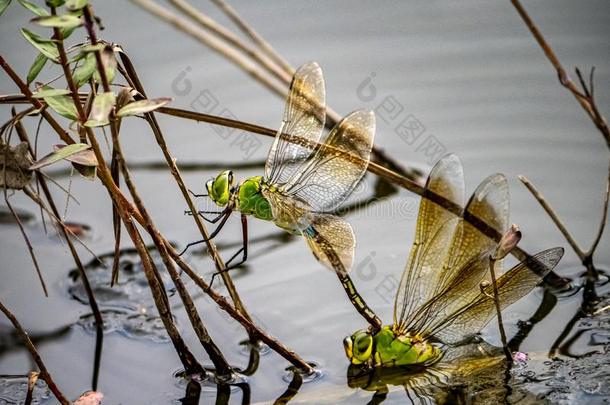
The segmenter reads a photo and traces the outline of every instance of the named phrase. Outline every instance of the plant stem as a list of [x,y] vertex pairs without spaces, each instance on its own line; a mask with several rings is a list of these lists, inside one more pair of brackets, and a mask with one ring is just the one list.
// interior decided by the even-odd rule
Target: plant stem
[[540,191],[538,191],[531,181],[524,176],[520,174],[519,179],[533,195],[547,213],[562,234],[571,246],[582,262],[585,258],[585,255],[575,239],[572,236],[554,210],[546,200]]
[[62,405],[69,405],[70,403],[59,389],[47,369],[43,361],[30,338],[17,319],[0,301],[0,309],[13,325],[33,359],[40,371],[40,376],[47,384],[53,394]]
[[495,266],[496,260],[490,255],[489,264],[490,272],[493,289],[493,295],[494,303],[496,308],[496,312],[500,334],[504,352],[506,357],[507,364],[510,366],[513,361],[511,352],[508,346],[506,335],[503,324],[498,290],[495,272]]

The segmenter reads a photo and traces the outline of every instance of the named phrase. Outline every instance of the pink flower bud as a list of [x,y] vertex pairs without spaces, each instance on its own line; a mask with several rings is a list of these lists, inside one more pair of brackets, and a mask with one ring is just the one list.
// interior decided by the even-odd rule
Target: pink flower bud
[[520,230],[518,226],[513,223],[510,228],[505,232],[500,241],[493,255],[494,260],[500,260],[504,258],[517,245],[521,239],[522,235]]

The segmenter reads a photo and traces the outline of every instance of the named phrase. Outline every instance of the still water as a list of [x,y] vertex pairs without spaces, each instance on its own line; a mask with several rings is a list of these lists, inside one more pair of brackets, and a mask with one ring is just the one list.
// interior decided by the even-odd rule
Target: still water
[[[443,153],[454,152],[463,160],[468,195],[490,173],[505,172],[511,184],[511,221],[519,224],[524,234],[521,246],[530,252],[567,244],[516,176],[527,175],[547,197],[578,241],[587,247],[598,225],[608,152],[600,136],[571,95],[559,86],[556,76],[509,2],[445,1],[422,2],[297,2],[233,3],[239,11],[294,66],[315,59],[325,73],[328,105],[343,115],[358,108],[377,109],[376,145],[401,162],[427,170]],[[234,273],[237,290],[257,322],[321,370],[322,377],[302,385],[291,403],[368,403],[377,389],[369,380],[368,390],[356,389],[341,344],[343,337],[366,325],[348,302],[335,277],[314,260],[302,240],[285,237],[274,225],[253,220],[250,225],[250,255],[247,267]],[[172,96],[172,106],[219,114],[274,128],[280,123],[284,103],[216,54],[161,23],[126,1],[97,1],[93,5],[106,26],[100,37],[121,44],[132,58],[150,97]],[[71,278],[72,261],[65,246],[52,230],[45,234],[39,214],[21,195],[14,195],[14,205],[35,215],[26,228],[33,242],[51,295],[44,298],[16,225],[0,225],[1,298],[33,336],[56,382],[71,399],[90,387],[95,338],[79,282]],[[607,313],[578,321],[558,362],[549,361],[547,353],[581,305],[582,293],[553,295],[537,290],[505,312],[506,326],[511,337],[540,307],[543,314],[519,347],[531,359],[514,372],[518,381],[512,401],[566,403],[601,403],[610,397],[609,378],[610,322]],[[91,277],[108,320],[98,386],[108,404],[179,404],[187,385],[175,376],[181,366],[158,320],[137,260],[125,253],[120,289],[108,289],[108,273],[91,268]],[[353,278],[361,293],[386,323],[391,322],[394,292],[412,241],[419,199],[404,190],[348,215],[358,241]],[[610,93],[610,11],[606,1],[575,2],[546,0],[524,4],[567,68],[596,66],[597,99],[602,112],[609,111]],[[234,168],[239,179],[261,173],[271,140],[162,116],[160,122],[177,163],[196,167],[183,173],[190,188],[198,190],[222,168]],[[162,156],[144,123],[131,119],[123,126],[123,145],[139,189],[156,224],[167,237],[181,246],[197,238],[197,231],[168,172],[149,164],[162,162]],[[69,204],[68,219],[91,226],[85,242],[98,256],[111,252],[113,243],[110,203],[99,184],[74,177],[70,188],[81,204]],[[261,356],[258,369],[241,388],[231,390],[230,403],[271,403],[290,387],[286,360],[271,352]],[[238,344],[247,336],[240,327],[191,286],[204,321],[231,364],[245,369],[249,352]],[[26,72],[35,55],[17,31],[32,17],[16,3],[0,19],[0,51],[18,72]],[[26,352],[19,347],[8,321],[0,318],[0,375],[24,375],[34,367]],[[485,376],[486,365],[478,364],[465,380],[481,402],[494,401],[495,390],[479,386],[502,377],[501,372]],[[178,325],[196,355],[207,363],[176,297],[171,297]],[[581,286],[579,260],[568,248],[556,271]],[[227,256],[240,244],[239,220],[232,219],[218,241]],[[23,379],[0,378],[0,404],[17,402]],[[206,277],[214,269],[208,257],[194,250],[187,258]],[[600,268],[610,268],[609,234],[605,234],[595,259]],[[404,387],[399,383],[390,386],[385,403],[408,403]],[[353,201],[373,196],[376,179],[368,174]],[[419,132],[405,137],[396,128],[403,122],[416,122]],[[497,345],[500,341],[493,322],[482,333],[488,343]],[[0,77],[0,94],[17,91],[4,75]],[[214,402],[216,389],[203,387],[201,403]],[[52,133],[43,126],[41,146],[55,141]],[[201,7],[222,22],[226,20],[207,2]],[[45,404],[53,401],[42,389],[38,398]],[[59,172],[58,179],[67,186],[69,178]],[[603,286],[597,290],[602,297],[609,289]]]

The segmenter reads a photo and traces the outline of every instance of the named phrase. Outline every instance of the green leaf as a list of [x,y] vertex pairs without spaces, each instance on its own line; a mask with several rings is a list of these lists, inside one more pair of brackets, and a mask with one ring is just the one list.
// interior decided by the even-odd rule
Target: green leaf
[[49,39],[43,38],[36,34],[24,28],[21,28],[21,32],[25,39],[37,49],[44,55],[48,58],[58,63],[59,61],[59,53],[56,46],[54,41]]
[[44,100],[47,105],[55,111],[62,116],[75,121],[78,119],[78,114],[75,106],[71,97],[63,95],[61,96],[52,96],[44,97]]
[[[94,167],[98,166],[98,162],[94,152],[90,149],[83,149],[85,150],[78,151],[64,158],[67,161],[84,166]],[[66,145],[53,145],[54,152],[57,152],[62,149],[66,147]]]
[[69,145],[64,145],[53,152],[40,159],[32,164],[29,169],[34,170],[47,166],[58,161],[66,158],[79,152],[90,148],[88,144],[78,143]]
[[88,4],[88,0],[67,0],[65,4],[68,10],[78,10],[83,8]]
[[0,17],[9,5],[10,5],[11,1],[12,0],[0,0]]
[[[114,53],[110,47],[107,45],[101,53],[101,60],[104,67],[105,74],[109,84],[112,83],[115,76],[117,63]],[[97,69],[96,70],[93,75],[94,79],[99,83],[102,83],[101,78]]]
[[173,99],[165,97],[161,98],[146,100],[142,100],[135,102],[130,103],[126,105],[117,112],[117,117],[131,116],[144,113],[150,112],[169,103]]
[[83,63],[77,67],[73,75],[74,82],[78,88],[87,83],[95,71],[96,69],[96,60],[94,54],[87,54],[87,55]]
[[115,94],[112,92],[105,92],[97,95],[94,100],[92,106],[88,121],[83,125],[90,127],[94,127],[106,125],[109,123],[108,117],[113,108],[115,104]]
[[33,94],[34,99],[35,98],[39,98],[52,97],[65,95],[71,93],[70,90],[66,89],[58,89],[52,88],[47,86],[43,89]]
[[77,16],[69,14],[65,14],[61,15],[57,15],[36,17],[30,21],[41,26],[47,27],[68,28],[74,28],[80,26],[83,22],[81,18]]
[[47,59],[47,57],[41,53],[39,53],[31,66],[27,76],[27,83],[28,85],[33,82],[43,68],[46,63]]
[[74,30],[79,27],[74,26],[76,27],[65,27],[60,29],[61,35],[63,39],[65,39],[69,37],[74,31]]
[[46,16],[50,15],[49,12],[45,9],[39,6],[38,5],[26,0],[18,0],[21,5],[32,12],[33,13],[39,16]]

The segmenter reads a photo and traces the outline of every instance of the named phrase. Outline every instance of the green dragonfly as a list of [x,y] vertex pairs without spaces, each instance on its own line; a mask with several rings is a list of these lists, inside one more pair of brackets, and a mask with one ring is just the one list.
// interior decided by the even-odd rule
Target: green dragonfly
[[[508,182],[501,173],[490,176],[479,185],[459,218],[427,198],[421,198],[414,243],[395,298],[393,324],[385,326],[379,331],[361,330],[344,339],[344,350],[352,364],[386,367],[408,365],[430,365],[442,358],[444,345],[453,345],[465,341],[485,326],[496,314],[489,274],[490,256],[498,245],[462,218],[477,217],[501,235],[508,228],[509,201]],[[529,293],[558,262],[563,254],[563,248],[553,248],[531,256],[506,272],[497,281],[501,308],[505,308]],[[463,207],[464,190],[463,169],[456,155],[447,155],[434,166],[427,180],[426,188],[458,206]]]
[[[300,67],[296,72],[291,83],[282,122],[268,155],[263,176],[250,177],[237,184],[232,171],[226,170],[206,183],[207,194],[194,196],[209,196],[216,205],[223,208],[214,219],[205,219],[213,223],[220,222],[209,238],[215,237],[235,210],[241,213],[243,245],[226,263],[228,269],[235,268],[247,260],[247,216],[273,222],[278,226],[294,234],[302,235],[316,258],[327,267],[335,271],[351,302],[372,326],[378,329],[381,325],[381,321],[366,304],[355,288],[347,273],[351,269],[354,257],[355,239],[351,226],[344,219],[332,214],[352,192],[364,175],[369,162],[375,131],[375,117],[373,112],[362,110],[355,111],[345,117],[321,140],[326,116],[324,79],[319,65],[313,61]],[[206,240],[189,243],[183,252],[191,246]],[[235,260],[241,253],[241,260]],[[211,212],[201,211],[202,215]]]

